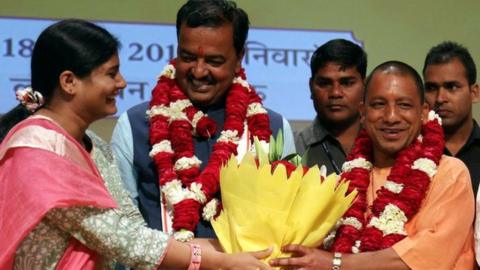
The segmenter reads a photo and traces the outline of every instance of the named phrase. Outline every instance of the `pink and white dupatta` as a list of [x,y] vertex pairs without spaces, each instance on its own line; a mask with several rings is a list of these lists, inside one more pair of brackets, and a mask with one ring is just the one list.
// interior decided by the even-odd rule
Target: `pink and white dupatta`
[[[49,210],[56,208],[80,206],[89,206],[101,208],[113,208],[118,206],[108,192],[100,175],[88,152],[64,130],[50,120],[42,117],[33,117],[23,121],[13,128],[0,146],[0,269],[12,269],[16,250],[22,241],[35,227]],[[61,260],[57,265],[57,269],[94,269],[99,256],[94,252],[72,238]]]

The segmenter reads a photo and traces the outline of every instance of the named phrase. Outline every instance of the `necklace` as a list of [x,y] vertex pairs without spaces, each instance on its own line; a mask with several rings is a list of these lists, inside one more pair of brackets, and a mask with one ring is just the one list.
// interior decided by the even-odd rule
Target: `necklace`
[[231,155],[237,155],[237,147],[247,126],[252,141],[255,136],[268,150],[268,141],[271,135],[268,114],[261,103],[261,99],[247,82],[243,69],[237,74],[227,95],[226,102],[224,126],[219,138],[215,144],[207,166],[200,172],[201,161],[194,155],[194,135],[207,138],[216,133],[216,123],[195,107],[177,84],[175,78],[175,60],[172,60],[164,69],[152,93],[152,98],[147,114],[150,119],[150,143],[152,147],[150,154],[156,166],[159,178],[159,185],[168,205],[173,206],[173,222],[172,226],[175,231],[174,235],[177,240],[187,241],[193,238],[193,232],[200,220],[200,208],[204,206],[204,219],[209,220],[217,214],[220,206],[214,197],[219,189],[219,176],[221,166],[227,162]]
[[350,181],[349,190],[357,189],[358,195],[351,207],[342,218],[332,248],[334,252],[353,253],[378,250],[390,247],[406,236],[405,225],[418,211],[428,189],[431,179],[435,174],[445,145],[440,118],[433,112],[429,112],[429,120],[422,128],[422,135],[406,148],[400,151],[384,185],[377,192],[377,198],[373,201],[370,214],[366,215],[367,209],[367,192],[369,188],[372,165],[372,142],[365,130],[361,130],[345,163],[342,168],[343,173],[341,175],[342,181]]

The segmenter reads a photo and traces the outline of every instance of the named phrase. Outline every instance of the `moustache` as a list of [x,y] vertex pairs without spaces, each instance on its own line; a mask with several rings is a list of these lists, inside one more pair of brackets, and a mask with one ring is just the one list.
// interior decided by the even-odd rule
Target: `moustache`
[[192,73],[188,73],[187,76],[187,78],[190,82],[195,81],[202,83],[209,84],[214,84],[216,81],[211,75],[207,75],[201,78],[195,78]]

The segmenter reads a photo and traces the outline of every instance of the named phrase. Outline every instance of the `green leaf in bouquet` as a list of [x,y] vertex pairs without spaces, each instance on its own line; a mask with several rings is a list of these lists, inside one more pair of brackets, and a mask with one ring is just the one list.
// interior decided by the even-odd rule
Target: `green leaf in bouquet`
[[308,166],[307,162],[308,158],[308,153],[309,155],[310,148],[307,148],[303,155],[302,154],[301,160],[301,164],[304,166]]
[[302,157],[299,156],[301,155],[295,154],[292,158],[288,160],[291,163],[298,167],[299,166],[305,165],[302,162]]
[[270,162],[277,161],[276,156],[275,149],[276,151],[275,143],[275,139],[271,134],[270,136],[269,146],[269,150],[268,157]]
[[283,152],[284,142],[283,133],[281,129],[279,129],[277,135],[276,141],[275,144],[275,148],[276,160],[280,160],[282,156]]
[[293,153],[291,154],[290,154],[286,156],[283,158],[282,159],[282,160],[289,161],[293,159],[294,157],[298,155],[297,153]]
[[269,157],[267,152],[266,154],[258,138],[256,137],[254,137],[254,142],[255,150],[259,163],[260,166],[264,165],[269,163]]

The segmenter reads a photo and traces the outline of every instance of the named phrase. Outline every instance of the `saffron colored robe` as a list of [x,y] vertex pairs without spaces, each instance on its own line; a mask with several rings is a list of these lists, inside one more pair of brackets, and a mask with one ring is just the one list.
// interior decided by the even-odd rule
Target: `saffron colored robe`
[[[463,162],[458,159],[444,155],[440,161],[437,173],[432,179],[426,196],[419,211],[405,226],[408,236],[391,247],[397,254],[412,270],[470,270],[475,268],[474,240],[473,235],[474,207],[473,192],[469,172]],[[370,185],[367,191],[367,199],[370,206],[376,196],[376,192],[385,182],[391,168],[373,168]]]

